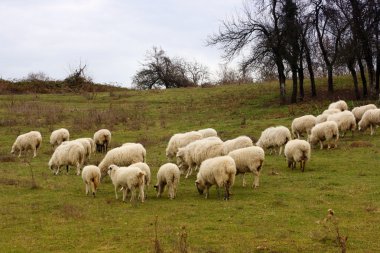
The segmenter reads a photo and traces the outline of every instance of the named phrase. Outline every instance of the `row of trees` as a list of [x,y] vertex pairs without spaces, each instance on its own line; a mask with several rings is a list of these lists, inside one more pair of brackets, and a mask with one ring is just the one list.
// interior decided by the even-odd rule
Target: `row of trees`
[[[315,69],[321,66],[327,70],[327,84],[329,93],[334,93],[334,85],[333,81],[334,71],[346,71],[352,74],[356,99],[371,97],[375,97],[379,92],[380,54],[379,45],[379,33],[380,1],[376,0],[252,0],[244,5],[243,12],[222,23],[218,32],[209,37],[208,44],[220,46],[226,59],[230,60],[241,54],[245,55],[240,63],[240,70],[276,68],[280,89],[281,100],[286,101],[285,82],[287,68],[291,73],[293,89],[292,88],[291,102],[297,102],[297,98],[301,100],[304,98],[304,89],[303,85],[305,74],[310,78],[312,97],[317,95],[314,78]],[[360,93],[357,70],[359,71],[363,89]]]

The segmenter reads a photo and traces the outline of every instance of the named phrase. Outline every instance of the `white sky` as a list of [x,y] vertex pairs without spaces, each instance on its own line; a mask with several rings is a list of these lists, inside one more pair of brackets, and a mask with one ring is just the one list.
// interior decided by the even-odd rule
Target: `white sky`
[[62,79],[68,75],[70,71],[79,65],[80,61],[88,66],[88,75],[92,77],[95,82],[104,83],[116,83],[123,86],[130,86],[132,76],[141,67],[140,63],[145,59],[146,52],[154,46],[162,47],[168,55],[182,57],[188,60],[196,60],[209,67],[214,71],[219,68],[218,63],[222,62],[221,56],[222,52],[215,47],[205,47],[207,36],[217,31],[222,20],[232,15],[242,7],[242,0],[194,0],[188,1],[182,0],[163,0],[159,1],[149,0],[15,0],[0,0],[0,77],[6,79],[21,78],[32,72],[43,72],[55,79]]

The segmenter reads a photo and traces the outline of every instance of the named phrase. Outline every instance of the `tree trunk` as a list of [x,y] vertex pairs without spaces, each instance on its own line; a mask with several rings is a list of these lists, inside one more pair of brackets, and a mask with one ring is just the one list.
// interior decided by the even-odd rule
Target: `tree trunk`
[[314,74],[312,61],[311,59],[309,46],[306,43],[305,45],[305,56],[307,64],[310,79],[311,91],[311,95],[312,97],[316,97],[317,96],[315,83],[315,79]]
[[285,69],[285,68],[281,60],[277,60],[279,61],[276,61],[277,68],[279,81],[280,95],[281,103],[284,104],[286,103],[286,92],[285,85],[286,77],[284,73]]
[[331,95],[334,91],[333,84],[333,67],[332,65],[328,65],[327,67],[328,75],[328,91]]
[[368,94],[367,87],[367,83],[365,74],[365,70],[362,62],[361,59],[358,59],[358,64],[360,71],[361,78],[362,82],[363,90],[363,98],[367,98]]
[[352,63],[348,63],[347,66],[349,70],[351,73],[353,79],[355,95],[356,99],[359,100],[360,98],[360,93],[358,85],[358,81],[355,68],[354,69],[354,64]]
[[[376,67],[376,93],[379,93],[380,87],[379,88],[380,82],[380,51],[377,52]],[[378,50],[380,50],[379,48]]]
[[300,65],[300,66],[298,70],[299,81],[299,85],[300,97],[299,95],[300,101],[303,101],[304,97],[304,80],[303,65],[301,60]]
[[292,76],[293,86],[291,99],[291,103],[296,103],[297,101],[297,89],[298,91],[297,84],[298,79],[297,76],[297,67],[292,67]]

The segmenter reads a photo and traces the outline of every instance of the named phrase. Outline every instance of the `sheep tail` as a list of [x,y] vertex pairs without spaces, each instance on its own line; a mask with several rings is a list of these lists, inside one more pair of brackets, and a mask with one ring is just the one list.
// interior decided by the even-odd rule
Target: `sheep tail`
[[91,178],[93,179],[91,180],[93,185],[94,185],[94,189],[97,189],[98,185],[99,187],[100,181],[100,175],[96,174],[95,177]]

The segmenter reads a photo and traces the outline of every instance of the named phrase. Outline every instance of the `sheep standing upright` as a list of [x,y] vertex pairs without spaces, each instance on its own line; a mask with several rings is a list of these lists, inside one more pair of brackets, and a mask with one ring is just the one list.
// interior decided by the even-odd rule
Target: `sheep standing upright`
[[339,138],[339,131],[337,123],[334,121],[327,121],[318,124],[312,128],[311,133],[310,137],[309,135],[309,140],[310,144],[315,144],[320,143],[320,149],[323,149],[323,141],[327,141],[328,143],[328,149],[330,149],[330,141],[333,140],[334,142],[334,146],[337,147],[337,142]]
[[65,141],[69,141],[70,137],[70,134],[68,130],[64,128],[60,128],[52,132],[50,138],[50,143],[55,151],[55,149],[58,146],[63,142]]
[[134,163],[145,162],[146,152],[145,148],[141,144],[137,143],[128,143],[128,144],[111,150],[107,152],[107,153],[99,165],[103,178],[107,173],[109,166],[113,164],[119,166],[129,166]]
[[333,114],[328,116],[327,121],[334,121],[337,123],[339,131],[340,132],[342,137],[345,135],[346,131],[351,131],[353,136],[356,126],[356,120],[352,112],[346,110],[338,113]]
[[299,139],[302,137],[302,134],[305,133],[309,136],[312,128],[316,125],[316,117],[312,115],[305,115],[294,119],[292,122],[291,128],[293,136]]
[[296,168],[296,163],[299,162],[301,167],[302,172],[304,172],[306,163],[310,158],[311,156],[311,148],[310,144],[306,141],[302,140],[290,140],[285,146],[284,152],[287,160],[288,162],[288,167],[294,169]]
[[36,131],[30,131],[30,132],[20,135],[17,137],[13,145],[12,144],[11,154],[13,154],[17,152],[19,152],[19,157],[21,156],[22,152],[23,151],[27,152],[28,150],[32,150],[33,152],[33,158],[37,156],[37,151],[40,147],[42,142],[42,137],[40,132]]
[[96,145],[96,151],[99,152],[103,153],[107,152],[109,146],[111,142],[111,133],[109,130],[105,129],[101,129],[101,130],[96,131],[93,137],[94,141]]
[[115,188],[115,196],[117,200],[118,198],[117,191],[118,187],[122,187],[123,193],[123,202],[124,202],[129,192],[133,192],[132,193],[130,201],[132,202],[135,198],[135,194],[136,189],[139,189],[139,197],[141,200],[141,202],[144,202],[145,196],[144,191],[145,179],[145,173],[139,168],[134,166],[124,167],[119,167],[115,165],[111,165],[108,169],[108,173],[110,176]]
[[359,122],[358,124],[359,126],[359,131],[364,131],[369,127],[370,127],[371,133],[371,135],[373,135],[375,131],[376,126],[379,126],[380,124],[380,109],[370,109],[364,113],[362,118]]
[[212,158],[203,161],[200,167],[195,184],[199,194],[203,194],[204,191],[206,191],[205,198],[208,198],[209,193],[209,189],[212,185],[216,185],[219,195],[219,188],[224,188],[225,192],[224,199],[228,200],[230,196],[230,188],[234,185],[236,170],[236,166],[233,158],[229,156],[220,156]]
[[[270,127],[266,129],[262,132],[260,137],[256,144],[256,146],[258,146],[264,149],[270,149],[278,147],[280,147],[279,151],[279,155],[281,155],[282,151],[283,148],[288,141],[291,140],[291,134],[288,128],[287,128],[283,126],[278,126],[276,127]],[[270,155],[272,151],[273,150],[271,150]]]
[[245,177],[245,173],[252,172],[254,176],[254,180],[252,186],[252,187],[257,188],[259,185],[259,180],[260,174],[265,157],[264,149],[256,146],[251,146],[253,147],[248,147],[235,150],[231,152],[227,155],[233,158],[235,163],[236,167],[237,174],[243,174],[243,187],[247,186],[246,185]]
[[82,171],[82,178],[86,186],[86,194],[87,196],[90,190],[91,189],[93,196],[94,197],[95,197],[97,189],[100,183],[101,173],[100,174],[100,170],[97,166],[91,165],[87,165],[89,166],[85,166]]
[[176,195],[177,189],[180,179],[180,171],[177,165],[173,163],[166,163],[160,167],[157,173],[157,182],[155,186],[154,187],[156,188],[157,192],[157,197],[161,196],[164,190],[166,185],[167,185],[168,189],[168,194],[170,199],[174,199]]

